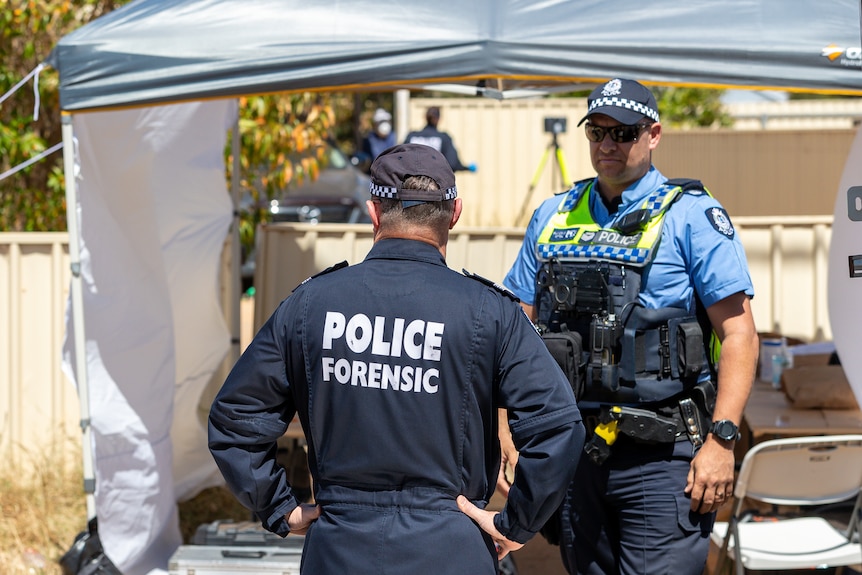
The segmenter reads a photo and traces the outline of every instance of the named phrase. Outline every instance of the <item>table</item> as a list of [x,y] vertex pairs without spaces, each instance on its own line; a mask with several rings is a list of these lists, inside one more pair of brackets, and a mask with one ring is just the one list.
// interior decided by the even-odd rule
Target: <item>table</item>
[[758,442],[773,438],[812,435],[830,435],[862,433],[862,412],[858,409],[795,409],[782,390],[775,390],[769,382],[757,380],[754,384],[749,400],[744,411],[741,429],[742,437],[737,446],[737,455],[741,456],[749,448]]

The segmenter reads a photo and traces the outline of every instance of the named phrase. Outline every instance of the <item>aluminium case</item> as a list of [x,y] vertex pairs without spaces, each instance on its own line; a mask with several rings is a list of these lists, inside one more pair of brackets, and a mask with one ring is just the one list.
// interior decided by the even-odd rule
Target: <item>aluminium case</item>
[[305,537],[293,535],[283,538],[267,531],[258,522],[221,520],[200,525],[191,540],[192,544],[180,546],[169,561],[169,575],[247,575],[256,574],[299,575]]
[[198,545],[184,545],[179,547],[169,560],[169,575],[300,575],[301,546],[295,549],[284,547],[220,546]]

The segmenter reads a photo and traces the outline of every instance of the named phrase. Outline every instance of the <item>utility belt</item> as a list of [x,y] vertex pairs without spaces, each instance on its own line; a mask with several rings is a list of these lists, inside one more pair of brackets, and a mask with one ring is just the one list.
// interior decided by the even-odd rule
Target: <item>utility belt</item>
[[715,385],[710,381],[699,383],[684,396],[657,406],[648,406],[635,407],[615,405],[602,405],[597,415],[585,415],[585,421],[588,432],[588,439],[584,447],[586,453],[595,464],[600,465],[610,456],[614,444],[620,435],[628,436],[638,442],[649,444],[661,444],[689,440],[696,450],[702,445],[711,425],[711,417],[715,401]]
[[543,263],[536,276],[538,325],[546,345],[570,382],[577,400],[607,404],[639,405],[656,403],[683,393],[712,369],[707,352],[709,347],[707,337],[711,331],[704,317],[699,317],[697,311],[674,307],[648,308],[639,302],[640,272],[635,268],[608,261],[567,262],[551,259]]
[[657,402],[665,398],[676,396],[692,385],[709,366],[704,343],[703,329],[695,316],[673,308],[657,310],[635,307],[624,326],[617,316],[605,313],[592,315],[586,327],[575,324],[578,329],[565,329],[557,331],[541,326],[541,334],[545,344],[569,381],[577,400],[607,403],[640,404]]

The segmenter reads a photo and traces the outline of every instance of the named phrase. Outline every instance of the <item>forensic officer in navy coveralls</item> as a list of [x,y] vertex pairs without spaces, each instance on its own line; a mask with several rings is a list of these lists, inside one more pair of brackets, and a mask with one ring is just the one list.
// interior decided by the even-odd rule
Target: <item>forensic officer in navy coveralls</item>
[[[231,490],[272,532],[306,534],[301,572],[317,575],[335,574],[490,575],[497,572],[499,560],[528,541],[560,504],[583,449],[584,429],[571,387],[513,295],[484,279],[448,269],[445,259],[448,234],[462,213],[452,169],[440,152],[424,145],[404,144],[388,149],[372,163],[369,209],[374,227],[374,246],[361,264],[329,270],[304,282],[279,306],[238,361],[212,405],[209,420],[209,447]],[[299,502],[276,460],[276,442],[297,413],[306,437],[316,505]],[[497,408],[506,409],[513,439],[521,457],[505,506],[498,514],[484,509],[495,490],[500,465]]]
[[[556,526],[565,565],[572,574],[650,574],[699,575],[704,569],[715,511],[732,497],[734,477],[734,441],[755,373],[759,345],[749,301],[754,294],[743,247],[725,210],[698,180],[669,180],[652,165],[651,156],[662,134],[654,95],[643,85],[629,79],[612,79],[590,93],[584,124],[596,177],[578,182],[569,191],[544,201],[532,216],[521,251],[503,283],[522,300],[572,381],[588,432],[585,450]],[[504,460],[516,460],[516,455],[504,451]]]

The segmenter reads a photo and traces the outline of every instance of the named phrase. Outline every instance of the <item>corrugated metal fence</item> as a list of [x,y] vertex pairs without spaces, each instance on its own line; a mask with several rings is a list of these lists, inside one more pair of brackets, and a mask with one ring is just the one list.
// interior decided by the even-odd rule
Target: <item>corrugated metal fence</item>
[[[806,217],[742,217],[733,220],[745,248],[756,293],[752,306],[759,331],[779,332],[808,341],[831,340],[826,297],[826,276],[832,216]],[[362,260],[374,241],[369,225],[349,225],[270,224],[263,227],[259,239],[258,274],[255,280],[256,292],[254,324],[256,330],[291,291],[306,278],[343,260],[353,264]],[[446,253],[449,267],[456,270],[466,270],[500,282],[514,260],[523,239],[523,230],[519,228],[469,228],[455,227]]]
[[6,465],[57,463],[70,460],[63,455],[80,452],[80,433],[77,391],[61,371],[60,362],[64,333],[64,316],[70,276],[67,233],[0,233],[0,456]]

